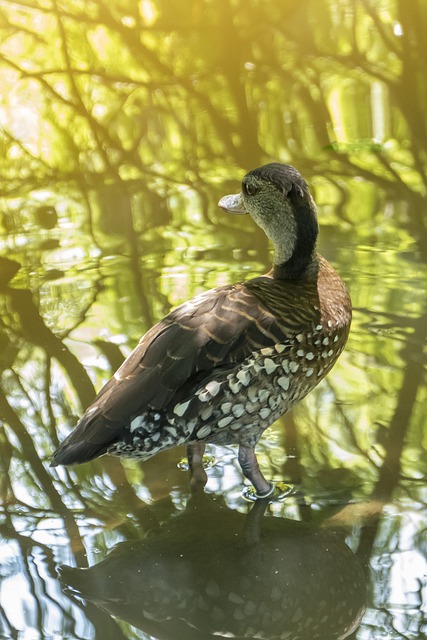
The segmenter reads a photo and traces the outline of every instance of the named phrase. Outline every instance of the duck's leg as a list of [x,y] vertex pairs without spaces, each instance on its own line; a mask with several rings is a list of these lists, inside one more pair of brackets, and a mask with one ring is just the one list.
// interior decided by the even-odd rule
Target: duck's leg
[[274,490],[274,485],[266,480],[260,471],[254,448],[243,445],[240,445],[238,452],[238,460],[244,475],[252,484],[256,491],[256,497],[262,499],[270,496]]
[[192,443],[187,445],[187,454],[188,464],[190,471],[190,487],[193,489],[203,489],[207,482],[207,475],[204,468],[203,456],[205,449],[205,443]]

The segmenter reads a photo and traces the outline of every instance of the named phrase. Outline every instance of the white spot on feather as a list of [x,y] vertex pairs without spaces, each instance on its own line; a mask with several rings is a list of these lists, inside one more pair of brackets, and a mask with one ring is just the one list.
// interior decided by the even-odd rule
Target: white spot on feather
[[261,403],[266,402],[269,396],[269,392],[265,389],[261,389],[258,394],[258,398]]
[[173,412],[180,417],[182,417],[187,409],[190,403],[190,400],[187,401],[183,403],[179,403],[174,406]]
[[286,391],[287,391],[290,385],[290,381],[288,377],[284,376],[283,376],[278,379],[278,383],[280,386],[280,387]]
[[285,350],[286,346],[286,345],[279,343],[280,344],[276,344],[275,347],[277,353],[281,353]]
[[236,376],[239,381],[246,387],[249,383],[250,379],[250,375],[248,371],[243,369],[241,369],[237,374]]
[[272,359],[268,358],[267,357],[264,361],[264,364],[267,375],[273,373],[278,366]]
[[144,417],[140,415],[141,416],[138,416],[131,421],[130,428],[130,432],[133,433],[133,431],[141,427],[144,422]]
[[222,428],[229,425],[233,420],[233,416],[226,416],[228,417],[221,418],[217,423],[219,428]]
[[209,392],[211,396],[215,396],[219,393],[220,387],[220,383],[214,380],[211,381],[205,385],[205,389]]
[[207,425],[206,425],[199,429],[196,434],[198,438],[203,438],[208,436],[211,432],[211,427]]
[[191,419],[193,420],[188,421],[186,425],[186,429],[187,433],[190,433],[193,428],[197,425],[198,421],[198,419],[196,418]]
[[268,408],[267,407],[263,407],[260,411],[259,413],[260,417],[264,420],[268,418],[271,412],[272,411]]
[[245,412],[245,409],[243,404],[236,404],[232,409],[232,411],[233,415],[237,418],[241,417]]
[[262,348],[260,352],[261,352],[261,354],[265,356],[268,356],[272,355],[273,351],[273,348]]
[[241,383],[235,380],[230,380],[229,383],[229,387],[230,389],[233,394],[237,394],[239,391],[241,387]]

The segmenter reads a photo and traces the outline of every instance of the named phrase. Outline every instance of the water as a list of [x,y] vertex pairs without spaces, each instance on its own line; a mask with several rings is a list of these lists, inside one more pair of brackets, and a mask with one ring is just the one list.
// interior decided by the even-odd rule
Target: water
[[[427,234],[425,222],[426,128],[422,106],[425,102],[426,1],[353,3],[333,1],[265,3],[162,2],[77,4],[65,1],[54,5],[3,2],[0,52],[1,96],[0,319],[0,463],[1,467],[0,638],[134,639],[296,638],[421,639],[427,636],[426,335]],[[294,486],[293,496],[264,508],[242,500],[243,479],[232,447],[210,447],[215,459],[204,492],[191,496],[187,473],[177,467],[186,451],[176,448],[141,464],[104,458],[73,469],[49,469],[51,452],[146,330],[174,306],[207,288],[238,281],[268,270],[271,258],[265,238],[247,218],[231,219],[216,207],[220,196],[236,191],[244,172],[271,159],[292,163],[304,174],[319,206],[320,250],[339,271],[352,293],[354,319],[348,345],[333,371],[304,402],[265,433],[256,450],[265,476]]]

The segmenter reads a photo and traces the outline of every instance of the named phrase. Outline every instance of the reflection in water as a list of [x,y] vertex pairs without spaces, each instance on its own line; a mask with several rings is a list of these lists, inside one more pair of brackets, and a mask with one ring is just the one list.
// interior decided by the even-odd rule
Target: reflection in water
[[[317,202],[323,232],[320,249],[350,285],[355,312],[348,347],[332,373],[293,414],[273,425],[258,448],[261,468],[269,478],[284,479],[297,487],[300,498],[269,507],[280,523],[263,517],[258,545],[247,547],[240,484],[234,453],[218,446],[206,489],[234,511],[227,522],[239,541],[235,555],[260,552],[280,528],[283,545],[297,546],[297,531],[319,551],[327,536],[322,523],[345,527],[348,543],[366,572],[367,608],[360,627],[351,635],[358,640],[418,640],[427,637],[426,348],[427,231],[425,214],[427,128],[425,115],[427,40],[427,0],[304,0],[269,3],[258,0],[99,2],[2,0],[0,16],[0,145],[0,471],[0,636],[30,640],[36,637],[147,639],[147,633],[115,620],[101,608],[60,592],[54,564],[91,565],[121,541],[140,540],[141,555],[191,517],[192,505],[183,513],[189,481],[175,466],[181,453],[166,452],[142,464],[123,465],[110,459],[55,473],[47,468],[53,449],[75,424],[77,417],[149,327],[180,303],[205,289],[243,280],[267,269],[270,262],[265,242],[246,222],[221,218],[215,204],[249,168],[277,159],[294,165],[307,177]],[[222,551],[200,519],[192,524],[196,550],[199,526],[218,557]],[[307,577],[307,593],[320,585]],[[204,558],[215,565],[206,543]],[[186,529],[177,540],[191,540]],[[201,590],[203,574],[194,576]]]
[[142,539],[121,543],[102,561],[89,569],[79,569],[63,566],[60,570],[61,581],[73,593],[96,604],[110,613],[157,638],[176,640],[219,638],[256,638],[272,640],[329,640],[348,637],[359,625],[365,604],[365,578],[358,561],[339,535],[325,529],[282,518],[263,517],[265,503],[257,503],[247,516],[231,510],[202,493],[191,498],[184,512],[162,524],[161,530]]

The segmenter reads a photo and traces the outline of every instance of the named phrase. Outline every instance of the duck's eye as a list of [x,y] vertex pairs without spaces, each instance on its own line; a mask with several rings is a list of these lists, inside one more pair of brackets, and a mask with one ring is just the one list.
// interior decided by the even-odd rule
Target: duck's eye
[[252,196],[256,194],[258,190],[258,187],[255,185],[251,183],[243,183],[243,186],[242,184],[244,194],[247,195]]

